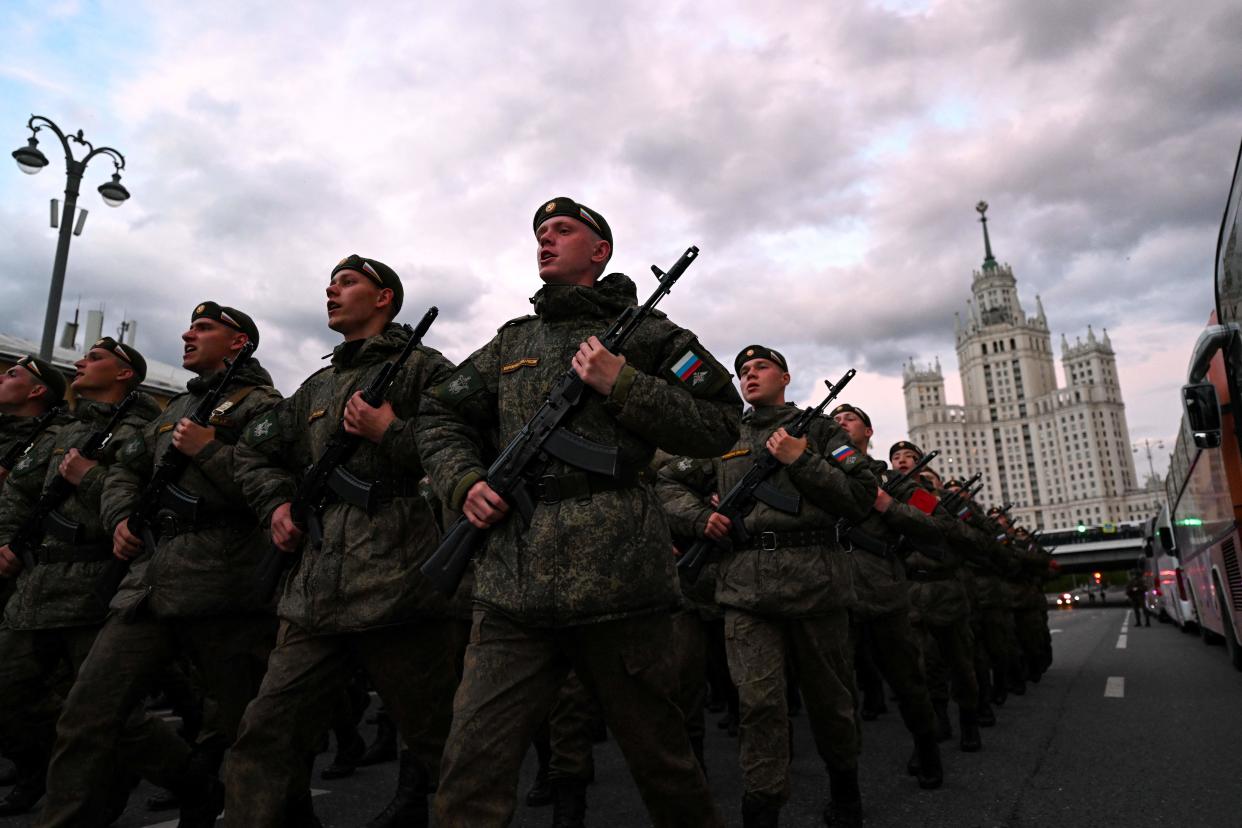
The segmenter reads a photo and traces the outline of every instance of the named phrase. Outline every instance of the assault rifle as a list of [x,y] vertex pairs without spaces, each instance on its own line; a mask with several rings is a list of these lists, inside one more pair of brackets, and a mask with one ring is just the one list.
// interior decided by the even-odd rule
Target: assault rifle
[[0,460],[0,469],[5,474],[9,473],[19,460],[34,444],[40,435],[64,410],[63,406],[57,404],[36,417],[33,424],[33,430],[28,440],[14,444]]
[[[146,550],[153,554],[157,544],[156,524],[164,511],[171,512],[170,518],[191,525],[197,520],[201,498],[184,490],[177,484],[192,458],[170,444],[157,461],[150,479],[140,495],[136,505],[126,521],[128,532],[141,539]],[[246,342],[233,360],[225,360],[226,369],[220,378],[204,395],[188,419],[198,426],[207,427],[229,384],[238,370],[252,355],[256,346],[251,342]],[[96,596],[107,606],[129,570],[130,562],[115,557],[97,579],[94,589]]]
[[[322,542],[321,512],[333,495],[344,501],[362,506],[371,515],[378,504],[379,494],[374,484],[360,479],[344,468],[365,439],[346,431],[343,411],[338,424],[319,458],[309,466],[300,481],[291,505],[291,519],[297,527],[307,531],[312,545],[317,546]],[[385,363],[362,391],[362,400],[372,408],[380,407],[397,374],[419,344],[438,315],[438,307],[431,306],[415,328],[402,326],[410,335],[405,346],[396,359]],[[284,571],[293,564],[296,554],[283,552],[273,544],[260,562],[256,575],[256,594],[263,604],[270,600]]]
[[[591,390],[570,366],[552,385],[543,404],[501,451],[486,473],[485,482],[494,491],[516,507],[522,518],[528,521],[536,506],[526,478],[533,468],[550,456],[578,469],[616,479],[620,474],[619,454],[615,448],[603,446],[568,431],[564,426],[569,417],[591,396]],[[463,514],[450,528],[433,554],[421,567],[421,572],[445,595],[454,593],[487,530],[477,528]],[[659,281],[657,288],[643,304],[626,308],[600,339],[602,346],[614,355],[620,354],[629,339],[698,256],[699,249],[691,245],[667,273],[652,264],[651,269]]]
[[[731,536],[736,543],[746,543],[750,537],[744,526],[744,519],[760,501],[785,513],[798,513],[801,499],[782,492],[767,481],[784,465],[765,448],[744,475],[719,502],[714,511],[728,518],[731,523]],[[825,380],[829,393],[816,407],[807,407],[784,429],[791,437],[800,438],[806,434],[815,420],[823,413],[855,375],[856,371],[851,367],[835,385]],[[717,542],[709,539],[698,539],[678,560],[677,566],[690,583],[695,583],[704,567],[719,548]]]
[[949,493],[946,497],[941,500],[941,505],[951,514],[956,515],[957,508],[967,499],[967,495],[974,495],[969,491],[982,476],[982,472],[977,472],[968,480],[963,483],[956,491]]
[[911,469],[892,478],[881,487],[886,493],[891,495],[905,482],[914,478],[940,454],[940,450],[933,450],[928,453],[919,459]]
[[[881,556],[887,557],[898,553],[905,541],[904,536],[899,538],[895,544],[890,544],[882,538],[873,536],[853,524],[849,520],[841,518],[836,525],[837,538],[850,545]],[[887,494],[892,496],[903,483],[913,478],[939,454],[939,450],[933,450],[923,457],[907,472],[895,476],[879,487]],[[936,502],[932,497],[933,508]]]
[[[8,545],[21,561],[24,568],[30,570],[38,565],[37,552],[46,533],[50,532],[55,536],[72,543],[79,542],[81,527],[77,522],[70,521],[59,515],[55,510],[74,493],[77,487],[58,474],[53,478],[18,528]],[[89,434],[79,452],[87,460],[97,460],[111,439],[113,433],[123,418],[139,397],[139,392],[135,391],[127,395],[117,406],[112,416],[104,427]],[[47,416],[54,413],[50,411],[41,416]]]

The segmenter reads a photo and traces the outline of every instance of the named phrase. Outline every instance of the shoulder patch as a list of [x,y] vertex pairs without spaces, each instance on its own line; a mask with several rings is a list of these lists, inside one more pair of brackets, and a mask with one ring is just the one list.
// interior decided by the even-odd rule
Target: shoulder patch
[[851,445],[847,444],[839,447],[831,452],[831,458],[844,467],[849,467],[854,465],[859,462],[860,456],[856,449]]
[[259,445],[277,434],[276,413],[273,409],[251,421],[243,433],[242,439],[247,445],[254,446]]
[[125,440],[120,447],[118,453],[118,457],[127,460],[135,457],[143,450],[144,444],[141,436],[135,436]]
[[447,380],[429,389],[427,393],[444,404],[455,407],[471,396],[483,390],[485,386],[483,379],[476,367],[471,363],[467,363],[451,375]]
[[674,383],[680,384],[696,396],[710,396],[729,382],[729,373],[696,341],[692,341],[684,351],[676,352],[672,360],[666,364],[663,374]]
[[723,460],[727,460],[748,455],[750,452],[750,448],[739,448],[726,453],[720,458]]
[[14,466],[11,473],[15,475],[19,475],[31,468],[34,464],[34,458],[28,453],[21,457],[21,458]]

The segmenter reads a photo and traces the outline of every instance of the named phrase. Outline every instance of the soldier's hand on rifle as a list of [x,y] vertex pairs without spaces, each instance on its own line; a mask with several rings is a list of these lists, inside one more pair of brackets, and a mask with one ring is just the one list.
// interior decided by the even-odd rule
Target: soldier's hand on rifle
[[13,553],[8,545],[4,545],[0,550],[0,576],[8,578],[15,578],[21,572],[23,567],[19,558]]
[[704,529],[704,535],[709,539],[716,541],[724,540],[730,533],[732,524],[729,518],[717,512],[713,512],[709,517],[706,525]]
[[137,557],[142,551],[143,542],[128,529],[128,520],[122,520],[117,526],[114,532],[113,543],[113,556],[121,560],[126,561]]
[[196,424],[187,418],[182,418],[178,423],[173,432],[172,443],[180,452],[191,458],[197,456],[215,437],[215,427],[204,427]]
[[789,465],[798,459],[806,450],[808,443],[806,437],[798,438],[790,436],[783,427],[774,432],[765,445],[769,452],[780,462],[784,465]]
[[874,507],[876,511],[882,513],[886,512],[894,499],[882,488],[878,488]]
[[294,522],[291,511],[291,503],[286,502],[277,507],[271,518],[271,534],[273,542],[281,552],[291,552],[295,551],[303,536],[304,532]]
[[488,485],[486,481],[480,480],[471,487],[462,505],[462,511],[471,524],[480,529],[486,529],[503,520],[509,509],[509,504]]
[[80,485],[83,478],[90,469],[99,464],[97,461],[88,459],[82,456],[77,448],[70,448],[58,466],[58,474],[74,486]]
[[396,416],[391,404],[385,400],[378,408],[373,408],[363,400],[361,390],[352,396],[345,407],[344,424],[347,433],[358,435],[375,444],[379,444],[389,426]]
[[605,396],[610,394],[626,361],[625,357],[614,355],[605,348],[596,336],[591,336],[588,340],[580,344],[578,351],[571,360],[573,368],[580,378],[592,389]]

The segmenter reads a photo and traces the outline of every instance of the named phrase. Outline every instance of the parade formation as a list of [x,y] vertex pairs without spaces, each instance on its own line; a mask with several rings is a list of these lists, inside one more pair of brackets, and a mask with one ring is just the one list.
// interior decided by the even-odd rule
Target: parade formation
[[[260,324],[240,309],[208,300],[188,308],[182,365],[195,376],[164,409],[140,389],[147,363],[133,346],[106,337],[90,345],[69,381],[51,364],[29,356],[0,376],[0,562],[5,604],[0,636],[0,751],[16,768],[0,816],[38,811],[38,826],[108,826],[120,816],[139,777],[167,790],[180,808],[180,826],[271,826],[317,826],[310,791],[313,761],[336,732],[339,758],[349,753],[357,687],[374,687],[402,745],[396,796],[359,826],[507,826],[522,794],[558,828],[586,825],[593,736],[604,726],[619,745],[653,826],[722,826],[729,810],[746,826],[776,826],[791,794],[791,707],[803,706],[824,771],[821,798],[826,826],[865,824],[858,774],[864,727],[894,700],[910,739],[909,785],[934,791],[954,772],[953,751],[980,752],[1009,694],[1025,694],[1053,662],[1043,584],[1056,573],[1036,534],[1010,522],[1008,504],[979,504],[972,478],[941,479],[934,447],[899,439],[877,452],[869,413],[849,402],[849,366],[804,408],[785,396],[794,375],[774,332],[756,330],[730,364],[656,307],[699,254],[690,247],[645,298],[627,275],[608,271],[614,233],[599,211],[565,196],[540,203],[533,217],[539,284],[531,314],[511,319],[458,366],[434,349],[436,308],[424,309],[383,261],[355,254],[325,266],[327,327],[342,338],[326,365],[283,398],[259,360]],[[727,708],[744,784],[733,802],[712,798],[702,752],[707,707]],[[147,697],[186,697],[181,731],[146,712]],[[533,747],[540,765],[534,790],[519,792],[519,767]],[[395,321],[404,306],[422,320],[416,329]]]

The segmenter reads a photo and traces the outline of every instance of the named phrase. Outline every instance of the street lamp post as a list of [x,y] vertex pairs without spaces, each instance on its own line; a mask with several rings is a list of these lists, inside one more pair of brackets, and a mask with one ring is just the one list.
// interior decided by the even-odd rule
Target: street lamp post
[[[44,129],[49,129],[59,138],[65,153],[67,172],[64,207],[61,218],[52,279],[40,350],[40,359],[51,360],[63,288],[74,215],[81,180],[89,162],[98,155],[107,155],[114,165],[114,173],[109,181],[100,186],[98,190],[107,205],[116,207],[129,198],[129,191],[121,184],[120,175],[125,166],[124,155],[109,146],[96,148],[84,138],[82,130],[68,136],[53,122],[45,117],[32,115],[27,125],[31,132],[28,145],[15,150],[12,154],[22,172],[33,176],[49,164],[47,157],[39,150],[37,134]],[[89,151],[81,160],[76,159],[69,144],[71,139]]]

